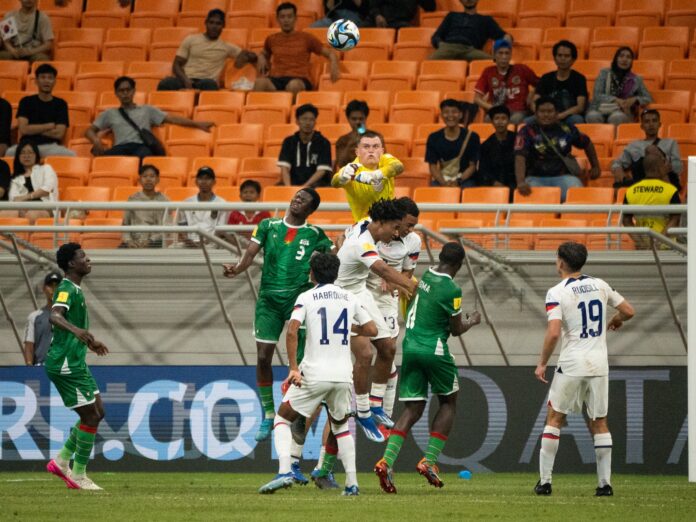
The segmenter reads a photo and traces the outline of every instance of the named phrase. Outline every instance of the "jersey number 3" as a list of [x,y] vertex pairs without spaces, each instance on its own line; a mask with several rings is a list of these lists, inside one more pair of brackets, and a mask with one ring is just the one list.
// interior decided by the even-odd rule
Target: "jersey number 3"
[[[603,330],[603,306],[601,301],[595,298],[588,303],[582,302],[578,305],[578,309],[580,310],[582,319],[582,330],[580,334],[580,338],[597,337],[601,335]],[[588,320],[594,324],[588,326]]]
[[302,260],[305,254],[305,247],[302,245],[301,245],[298,250],[295,257],[295,260]]
[[[347,308],[343,308],[337,319],[333,325],[333,333],[342,336],[341,343],[343,345],[348,345],[348,339],[349,330],[348,325],[348,312]],[[321,316],[321,324],[322,334],[320,340],[320,345],[328,345],[329,343],[327,323],[327,311],[324,306],[316,311]]]

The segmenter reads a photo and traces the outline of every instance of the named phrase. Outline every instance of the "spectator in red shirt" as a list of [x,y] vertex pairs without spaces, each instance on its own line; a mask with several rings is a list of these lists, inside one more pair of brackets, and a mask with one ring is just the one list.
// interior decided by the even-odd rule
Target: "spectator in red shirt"
[[[270,212],[266,211],[239,211],[235,210],[230,213],[228,220],[228,225],[255,225],[264,219],[272,217]],[[258,181],[248,179],[243,182],[240,187],[240,198],[242,202],[255,202],[259,201],[261,194],[261,185]],[[247,232],[241,234],[248,238],[251,234]]]
[[517,124],[522,122],[532,111],[532,102],[534,91],[539,79],[536,75],[528,66],[521,64],[511,64],[512,50],[512,45],[507,39],[498,39],[494,44],[494,59],[495,65],[485,69],[475,86],[475,96],[474,101],[486,112],[494,106],[499,105],[506,105],[511,113],[511,123]]

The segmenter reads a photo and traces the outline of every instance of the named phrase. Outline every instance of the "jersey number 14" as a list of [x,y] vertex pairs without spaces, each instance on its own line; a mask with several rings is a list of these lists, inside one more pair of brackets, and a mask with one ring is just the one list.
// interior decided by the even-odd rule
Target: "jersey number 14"
[[[348,321],[348,312],[347,308],[343,308],[337,319],[333,325],[333,333],[342,336],[341,343],[343,345],[347,345],[349,332]],[[320,345],[328,345],[329,343],[328,332],[327,311],[324,306],[316,311],[321,319],[321,326],[322,334],[320,340]]]
[[[582,330],[580,334],[580,338],[597,337],[601,335],[603,330],[603,306],[601,300],[595,299],[588,302],[581,302],[578,306],[579,311],[580,309],[582,320]],[[592,323],[588,325],[588,321]]]

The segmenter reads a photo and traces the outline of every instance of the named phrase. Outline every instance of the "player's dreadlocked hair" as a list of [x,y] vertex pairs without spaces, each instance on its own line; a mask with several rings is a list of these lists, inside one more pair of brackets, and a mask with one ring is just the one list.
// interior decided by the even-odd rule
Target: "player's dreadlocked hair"
[[313,212],[319,207],[321,200],[320,196],[314,188],[310,187],[305,187],[300,190],[310,195],[312,199],[311,210]]
[[402,220],[407,213],[393,200],[379,200],[371,206],[368,213],[370,218],[375,222],[396,221]]
[[573,241],[569,241],[561,244],[558,248],[557,254],[560,259],[564,261],[571,270],[575,272],[580,270],[584,265],[587,259],[588,255],[586,247],[579,243]]
[[442,249],[439,255],[439,262],[452,266],[456,266],[462,263],[466,253],[460,243],[452,241],[445,244]]
[[335,254],[327,253],[315,253],[310,260],[310,267],[317,283],[322,284],[332,284],[337,278],[340,264],[340,260]]
[[65,272],[67,272],[69,268],[69,262],[72,261],[77,251],[81,249],[81,245],[77,243],[72,242],[61,245],[57,251],[56,256],[58,266]]
[[420,212],[418,207],[416,203],[412,199],[408,197],[402,197],[395,200],[396,205],[403,210],[406,215],[410,215],[418,218]]

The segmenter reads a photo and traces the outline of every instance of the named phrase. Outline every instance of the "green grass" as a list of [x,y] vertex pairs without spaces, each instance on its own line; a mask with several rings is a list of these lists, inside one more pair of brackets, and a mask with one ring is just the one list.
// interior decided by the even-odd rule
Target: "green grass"
[[402,472],[395,476],[398,495],[381,494],[376,477],[366,473],[360,474],[361,497],[344,499],[336,490],[322,491],[311,485],[282,490],[273,495],[258,495],[257,488],[273,477],[269,474],[179,473],[93,473],[92,478],[104,488],[104,492],[69,491],[60,480],[45,473],[6,473],[0,473],[0,507],[2,520],[113,520],[117,521],[188,520],[278,520],[303,522],[316,520],[366,522],[417,520],[438,520],[445,522],[472,518],[518,520],[660,520],[696,520],[696,484],[689,484],[685,476],[654,476],[614,475],[613,482],[616,494],[613,498],[594,498],[595,479],[593,475],[555,475],[553,496],[537,497],[531,492],[537,478],[532,474],[477,474],[469,481],[459,479],[455,474],[443,474],[445,486],[441,491],[428,486],[419,474]]

